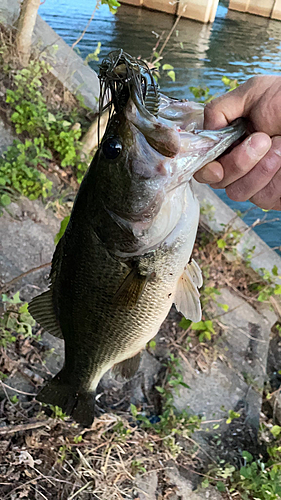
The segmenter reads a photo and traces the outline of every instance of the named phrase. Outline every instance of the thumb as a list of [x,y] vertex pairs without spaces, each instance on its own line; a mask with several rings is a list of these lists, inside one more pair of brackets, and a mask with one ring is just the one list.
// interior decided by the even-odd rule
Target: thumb
[[209,102],[206,106],[204,110],[204,129],[214,130],[226,127],[231,122],[245,114],[245,96],[240,92],[238,88],[220,97]]

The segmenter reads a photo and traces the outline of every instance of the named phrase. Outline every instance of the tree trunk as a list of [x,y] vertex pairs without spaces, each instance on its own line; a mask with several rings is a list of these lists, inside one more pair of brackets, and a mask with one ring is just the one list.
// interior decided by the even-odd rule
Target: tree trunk
[[23,66],[27,66],[30,56],[31,50],[32,36],[37,14],[38,9],[40,4],[40,0],[23,0],[23,1],[17,27],[18,31],[16,37],[16,45],[17,51],[20,61]]

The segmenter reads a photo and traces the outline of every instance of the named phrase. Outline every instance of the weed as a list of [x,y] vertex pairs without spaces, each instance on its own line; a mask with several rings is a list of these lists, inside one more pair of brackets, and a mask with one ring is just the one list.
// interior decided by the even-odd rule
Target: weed
[[75,108],[66,116],[61,110],[50,110],[47,104],[47,99],[43,91],[44,85],[44,79],[51,69],[50,65],[43,60],[31,60],[26,68],[16,70],[8,68],[10,87],[6,92],[7,115],[14,126],[16,133],[24,136],[23,142],[17,140],[9,147],[0,160],[0,205],[5,206],[11,202],[11,195],[21,194],[35,200],[41,195],[44,199],[51,194],[52,183],[41,170],[47,169],[50,161],[58,162],[62,168],[71,167],[78,182],[80,183],[88,165],[80,160],[79,151],[81,146],[80,139],[82,132],[80,124],[77,120],[83,121],[83,117]]
[[5,305],[5,310],[4,314],[0,318],[0,346],[5,348],[11,343],[16,342],[16,337],[19,333],[25,337],[32,337],[32,327],[35,326],[35,321],[29,313],[28,310],[28,304],[21,301],[19,297],[19,292],[18,292],[11,298],[4,294],[2,296],[2,300]]
[[170,452],[174,458],[178,456],[182,449],[177,442],[177,436],[188,437],[196,430],[200,430],[201,418],[195,415],[190,415],[184,410],[178,414],[174,405],[174,399],[173,392],[178,392],[180,386],[190,388],[184,382],[179,359],[175,358],[172,353],[165,365],[167,369],[165,383],[163,387],[157,386],[156,389],[162,396],[162,406],[163,410],[161,415],[157,419],[151,418],[151,419],[139,412],[135,406],[131,404],[131,412],[137,421],[142,422],[142,428],[154,430],[155,433],[159,434],[162,439],[163,444]]
[[131,464],[132,474],[135,475],[139,473],[146,473],[147,471],[145,467],[143,466],[143,462],[140,460],[133,460]]
[[55,419],[59,419],[63,421],[67,418],[67,416],[62,410],[59,406],[47,405],[52,411],[53,412],[51,416]]

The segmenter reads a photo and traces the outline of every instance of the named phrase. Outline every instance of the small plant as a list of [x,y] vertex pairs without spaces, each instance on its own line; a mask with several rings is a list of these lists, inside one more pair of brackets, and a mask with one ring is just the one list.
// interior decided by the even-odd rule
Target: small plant
[[75,108],[66,115],[61,110],[51,109],[43,90],[43,82],[52,67],[44,61],[36,59],[30,61],[27,67],[19,70],[7,70],[12,85],[6,92],[7,116],[14,126],[17,134],[21,134],[24,138],[22,142],[17,140],[9,147],[0,160],[0,204],[4,206],[9,205],[13,196],[20,194],[36,200],[41,195],[44,199],[51,194],[52,183],[41,170],[48,169],[50,161],[59,163],[62,168],[71,167],[75,178],[80,183],[88,165],[80,159],[79,153],[81,146],[80,139],[82,132],[81,125],[76,120],[85,121]]
[[26,337],[32,337],[32,327],[35,326],[35,321],[29,313],[28,310],[28,303],[23,303],[19,297],[19,292],[17,292],[11,299],[5,294],[2,295],[2,300],[5,305],[5,311],[2,317],[0,317],[0,345],[5,348],[11,343],[15,342],[18,334],[20,334]]
[[[238,469],[231,465],[227,464],[216,467],[212,467],[209,471],[209,476],[214,476],[216,483],[206,478],[201,486],[206,487],[210,484],[216,484],[217,489],[222,492],[227,490],[232,499],[233,494],[242,500],[279,500],[281,493],[281,468],[280,461],[270,459],[267,463],[259,459],[255,460],[251,453],[243,450],[242,457],[244,460],[244,465]],[[268,450],[270,456],[270,447]]]
[[62,410],[59,406],[55,405],[56,406],[50,405],[46,405],[49,406],[53,413],[52,414],[52,418],[57,419],[63,420],[64,421],[67,417],[67,416]]
[[216,334],[216,333],[213,327],[213,321],[209,320],[205,320],[207,321],[201,321],[197,323],[192,323],[191,325],[191,329],[197,331],[198,335],[199,342],[203,342],[206,340],[211,340],[212,336]]
[[4,206],[8,205],[11,201],[14,192],[26,196],[32,200],[41,197],[45,198],[51,194],[52,186],[52,182],[48,180],[45,174],[36,169],[37,164],[45,165],[46,158],[51,157],[49,152],[45,149],[38,146],[39,138],[32,141],[26,139],[24,143],[18,141],[14,141],[13,145],[9,146],[0,161],[0,204]]
[[135,405],[131,404],[131,413],[136,420],[140,422],[145,429],[151,429],[162,437],[164,445],[175,458],[180,454],[181,448],[177,442],[177,436],[181,436],[185,437],[189,436],[196,430],[200,429],[202,419],[195,415],[190,415],[184,410],[180,413],[175,410],[173,391],[178,392],[180,386],[189,388],[187,384],[183,381],[180,362],[172,353],[166,364],[167,369],[166,380],[164,387],[157,386],[156,389],[162,396],[162,406],[163,410],[161,415],[156,418],[154,417],[150,418],[138,411]]
[[133,460],[131,463],[132,474],[135,475],[139,473],[145,473],[147,472],[145,467],[143,466],[143,462],[140,460]]

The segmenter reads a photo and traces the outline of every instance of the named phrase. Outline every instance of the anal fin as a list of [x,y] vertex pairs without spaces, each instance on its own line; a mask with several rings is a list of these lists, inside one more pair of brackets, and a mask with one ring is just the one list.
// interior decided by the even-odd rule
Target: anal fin
[[137,371],[139,366],[141,357],[141,353],[139,352],[134,356],[123,361],[113,366],[113,373],[118,374],[119,374],[124,378],[129,379],[133,377]]
[[51,289],[32,299],[28,306],[29,312],[38,323],[46,330],[51,334],[59,338],[64,338],[59,324],[54,311],[52,296],[52,289]]
[[191,320],[194,322],[200,322],[202,315],[200,300],[200,295],[198,289],[198,287],[202,286],[203,282],[201,271],[199,267],[193,259],[189,264],[186,265],[184,271],[179,280],[174,301],[176,307],[178,311],[182,313],[186,318]]

